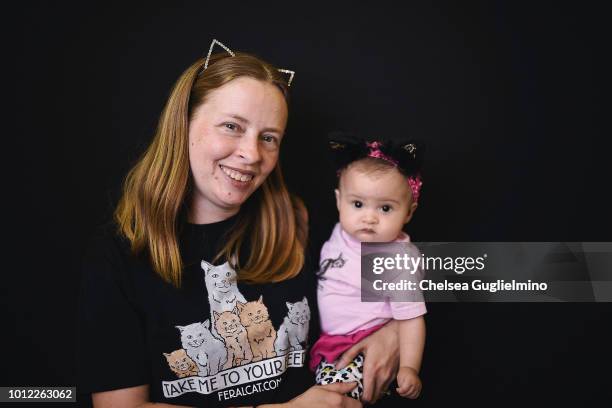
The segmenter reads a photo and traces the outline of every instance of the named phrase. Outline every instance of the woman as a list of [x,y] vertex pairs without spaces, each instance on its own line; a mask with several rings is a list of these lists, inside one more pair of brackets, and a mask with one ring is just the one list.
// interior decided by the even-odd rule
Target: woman
[[[305,364],[306,347],[313,343],[316,327],[315,293],[314,268],[306,254],[307,216],[302,202],[288,193],[278,164],[279,147],[283,139],[288,115],[288,85],[282,73],[266,62],[248,54],[234,53],[196,62],[184,72],[175,85],[162,114],[154,140],[127,177],[114,222],[99,231],[85,259],[80,305],[79,350],[79,392],[91,392],[94,406],[143,406],[153,403],[194,406],[238,406],[282,403],[288,406],[359,406],[358,402],[344,396],[355,384],[312,385],[313,379]],[[366,398],[375,399],[393,374],[397,359],[396,329],[390,326],[346,353],[346,361],[359,351],[366,353]]]

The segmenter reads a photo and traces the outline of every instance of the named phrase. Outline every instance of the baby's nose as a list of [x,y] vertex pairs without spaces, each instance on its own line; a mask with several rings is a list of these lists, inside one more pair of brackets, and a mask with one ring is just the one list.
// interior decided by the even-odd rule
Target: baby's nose
[[370,212],[366,214],[365,213],[363,221],[368,224],[375,224],[378,222],[378,218],[376,215],[376,214]]

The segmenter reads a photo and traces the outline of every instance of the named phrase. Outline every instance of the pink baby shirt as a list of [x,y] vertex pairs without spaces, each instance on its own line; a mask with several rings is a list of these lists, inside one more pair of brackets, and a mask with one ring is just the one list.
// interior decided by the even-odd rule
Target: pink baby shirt
[[[404,320],[415,318],[426,313],[425,302],[361,302],[361,243],[353,238],[341,228],[340,223],[336,223],[330,238],[324,245],[321,251],[321,268],[325,271],[319,280],[317,297],[321,323],[322,332],[327,335],[348,335],[384,324],[391,319]],[[395,242],[411,242],[407,234],[403,233]]]

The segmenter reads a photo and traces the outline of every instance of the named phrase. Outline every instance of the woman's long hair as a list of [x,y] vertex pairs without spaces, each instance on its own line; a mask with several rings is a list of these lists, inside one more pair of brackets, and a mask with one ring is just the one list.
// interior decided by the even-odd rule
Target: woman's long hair
[[[289,103],[286,79],[275,67],[257,57],[243,53],[236,53],[234,57],[218,54],[211,56],[208,67],[203,71],[204,60],[200,60],[189,67],[176,82],[160,118],[154,139],[141,158],[128,174],[124,182],[123,193],[114,214],[120,233],[129,240],[132,252],[137,255],[146,251],[154,270],[166,281],[180,288],[183,264],[179,250],[178,235],[182,216],[187,211],[193,184],[188,155],[188,132],[190,119],[197,108],[204,103],[209,93],[236,78],[245,76],[276,85]],[[298,274],[303,265],[307,233],[307,213],[302,201],[288,192],[278,162],[274,169],[262,184],[242,206],[233,228],[228,232],[226,243],[215,258],[236,259],[239,279],[252,283],[275,282],[291,278]],[[249,243],[250,252],[245,265],[239,265],[240,251],[244,240]]]

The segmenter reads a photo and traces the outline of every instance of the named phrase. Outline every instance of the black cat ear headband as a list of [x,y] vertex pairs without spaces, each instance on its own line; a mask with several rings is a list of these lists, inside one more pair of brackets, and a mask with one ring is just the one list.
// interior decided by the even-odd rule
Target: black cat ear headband
[[342,169],[355,161],[368,157],[378,158],[386,161],[397,167],[399,171],[407,176],[409,185],[411,189],[414,203],[418,202],[421,188],[423,184],[419,173],[422,165],[424,149],[424,143],[414,140],[400,140],[370,141],[364,139],[354,134],[346,132],[331,132],[328,138],[330,152],[338,170]]

